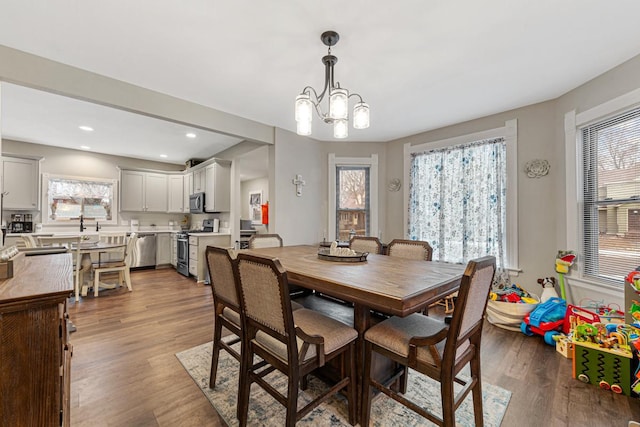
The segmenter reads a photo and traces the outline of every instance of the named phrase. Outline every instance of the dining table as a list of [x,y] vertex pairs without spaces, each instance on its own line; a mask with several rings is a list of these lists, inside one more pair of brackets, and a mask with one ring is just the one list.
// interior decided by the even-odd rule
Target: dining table
[[356,344],[356,367],[358,375],[358,388],[362,397],[362,377],[364,369],[364,334],[373,322],[372,311],[394,316],[404,317],[422,310],[430,304],[458,290],[466,265],[434,261],[414,260],[375,254],[368,254],[365,261],[357,262],[345,262],[337,257],[334,262],[318,255],[319,247],[310,245],[300,245],[269,248],[251,249],[242,251],[250,254],[278,259],[286,271],[290,283],[353,303],[354,313],[354,328],[358,333]]
[[[81,255],[81,266],[83,274],[88,273],[90,279],[93,268],[92,254],[98,254],[98,263],[101,263],[101,258],[103,254],[108,253],[120,252],[124,254],[124,250],[126,246],[125,242],[120,243],[96,241],[94,242],[80,242],[79,251]],[[83,280],[81,288],[81,295],[86,298],[91,281],[88,283]],[[108,289],[112,289],[116,286],[100,282],[100,288]],[[71,249],[75,250],[77,246],[73,245]]]

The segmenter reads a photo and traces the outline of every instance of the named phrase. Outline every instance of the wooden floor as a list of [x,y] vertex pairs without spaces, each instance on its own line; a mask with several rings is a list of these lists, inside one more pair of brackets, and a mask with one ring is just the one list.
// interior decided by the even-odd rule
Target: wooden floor
[[[176,273],[173,269],[136,271],[132,273],[133,293],[123,288],[101,292],[100,298],[86,297],[76,304],[71,298],[69,306],[70,317],[79,329],[70,336],[73,347],[71,397],[71,426],[218,426],[224,423],[176,358],[175,353],[212,340],[213,322],[211,289]],[[482,360],[483,381],[509,389],[513,393],[502,426],[627,426],[628,420],[640,420],[640,401],[604,391],[571,379],[571,361],[564,358],[539,338],[503,330],[488,324],[484,328]],[[306,305],[318,305],[348,319],[342,307],[317,299],[307,299]]]

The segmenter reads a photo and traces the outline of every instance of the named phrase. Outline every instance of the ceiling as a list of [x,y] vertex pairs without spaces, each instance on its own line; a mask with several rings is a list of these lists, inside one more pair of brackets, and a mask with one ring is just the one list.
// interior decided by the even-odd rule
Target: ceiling
[[[293,100],[307,84],[322,91],[323,68],[321,57],[327,53],[318,36],[331,28],[341,35],[332,53],[337,56],[336,80],[351,91],[359,93],[371,107],[371,128],[351,131],[347,141],[386,141],[555,98],[635,56],[640,54],[640,1],[618,0],[610,11],[601,0],[478,1],[404,0],[393,2],[378,0],[337,1],[275,0],[271,2],[198,0],[179,2],[167,0],[136,0],[109,2],[30,0],[0,0],[0,44],[14,48],[273,126],[294,131]],[[90,146],[93,151],[177,163],[193,157],[207,157],[241,140],[199,130],[195,141],[183,138],[189,127],[9,85],[2,92],[2,137],[70,147]],[[331,141],[331,128],[315,118],[312,138]],[[83,123],[96,129],[89,134],[76,129]]]

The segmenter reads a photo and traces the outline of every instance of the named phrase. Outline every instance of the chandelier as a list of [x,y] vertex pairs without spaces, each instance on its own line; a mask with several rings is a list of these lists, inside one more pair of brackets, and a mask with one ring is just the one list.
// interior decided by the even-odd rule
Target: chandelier
[[[325,66],[325,78],[324,87],[319,96],[314,88],[308,86],[296,97],[295,106],[295,119],[297,123],[297,135],[312,135],[312,117],[314,108],[321,119],[326,123],[333,124],[333,137],[341,139],[348,137],[348,101],[350,97],[357,97],[360,101],[355,104],[353,112],[353,128],[358,129],[364,129],[369,127],[369,105],[364,102],[359,94],[351,93],[345,88],[341,88],[339,82],[334,83],[334,67],[337,62],[338,58],[331,54],[331,47],[335,45],[339,39],[338,33],[334,31],[327,31],[321,34],[321,39],[324,45],[328,46],[328,54],[323,57],[322,61]],[[321,103],[328,94],[328,103],[327,112],[323,113]]]

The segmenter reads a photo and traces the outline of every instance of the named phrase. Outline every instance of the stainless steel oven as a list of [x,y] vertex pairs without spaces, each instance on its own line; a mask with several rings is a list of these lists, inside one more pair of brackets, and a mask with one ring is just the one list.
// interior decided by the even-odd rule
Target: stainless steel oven
[[177,258],[177,272],[185,276],[189,277],[189,238],[187,233],[178,233],[177,235],[176,242],[177,246],[176,250]]

